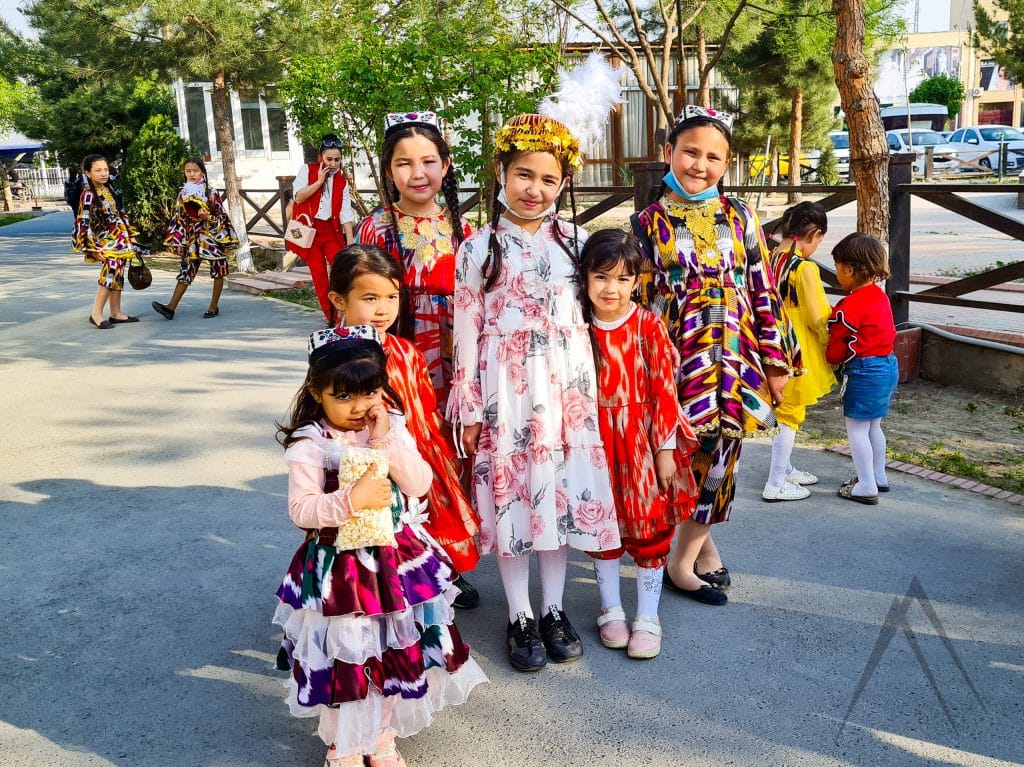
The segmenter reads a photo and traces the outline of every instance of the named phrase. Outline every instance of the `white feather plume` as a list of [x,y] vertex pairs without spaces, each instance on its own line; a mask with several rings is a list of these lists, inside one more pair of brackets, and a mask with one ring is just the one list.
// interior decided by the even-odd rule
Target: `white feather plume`
[[564,123],[579,141],[584,152],[599,143],[604,135],[604,127],[609,118],[611,109],[615,104],[622,103],[621,95],[620,75],[607,61],[603,55],[595,52],[590,54],[585,61],[570,71],[563,68],[559,70],[559,82],[557,90],[541,102],[538,112]]

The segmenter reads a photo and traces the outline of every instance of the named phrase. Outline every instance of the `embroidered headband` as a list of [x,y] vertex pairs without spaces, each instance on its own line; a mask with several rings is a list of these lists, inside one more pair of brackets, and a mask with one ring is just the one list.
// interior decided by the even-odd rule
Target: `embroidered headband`
[[674,125],[677,127],[682,123],[693,118],[706,118],[718,123],[731,135],[733,125],[735,118],[734,114],[704,108],[696,105],[687,104],[677,118]]
[[367,325],[358,325],[343,327],[322,329],[311,334],[308,345],[309,364],[311,364],[323,358],[328,354],[354,341],[370,341],[380,346],[382,345],[381,336],[373,326]]
[[440,126],[437,114],[432,111],[419,111],[421,112],[388,113],[385,118],[385,128],[384,137],[386,138],[397,130],[414,125],[421,126],[427,126],[440,133]]
[[573,172],[580,168],[583,162],[579,142],[566,125],[559,121],[541,114],[522,114],[514,117],[496,132],[494,142],[496,153],[515,152],[549,152],[561,161],[566,161]]

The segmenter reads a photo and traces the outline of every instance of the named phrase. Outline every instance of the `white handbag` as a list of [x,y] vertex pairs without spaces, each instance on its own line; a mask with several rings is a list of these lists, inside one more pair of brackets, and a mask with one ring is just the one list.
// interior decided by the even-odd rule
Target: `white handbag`
[[[300,248],[307,249],[311,246],[315,237],[316,231],[308,214],[300,214],[300,216],[289,221],[285,230],[284,238],[286,242],[289,242]],[[307,223],[303,224],[298,218],[305,217]]]

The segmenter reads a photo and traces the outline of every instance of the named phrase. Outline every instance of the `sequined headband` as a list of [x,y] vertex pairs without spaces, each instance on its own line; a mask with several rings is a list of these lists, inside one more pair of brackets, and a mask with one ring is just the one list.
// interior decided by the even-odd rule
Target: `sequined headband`
[[422,111],[420,112],[388,113],[385,118],[385,139],[394,132],[403,128],[415,125],[423,126],[427,126],[438,132],[441,130],[437,114],[432,111]]
[[695,105],[687,104],[677,118],[674,126],[678,126],[685,121],[694,118],[706,118],[718,123],[731,135],[732,131],[732,127],[735,119],[735,115],[728,113],[705,108]]
[[519,151],[526,152],[549,152],[559,159],[567,162],[572,171],[578,170],[583,164],[579,141],[564,124],[550,117],[538,114],[520,114],[508,121],[495,135],[495,152],[500,153]]
[[347,343],[354,341],[371,341],[380,346],[382,343],[380,333],[371,325],[358,325],[343,327],[322,329],[312,333],[309,339],[308,348],[309,361],[311,364]]

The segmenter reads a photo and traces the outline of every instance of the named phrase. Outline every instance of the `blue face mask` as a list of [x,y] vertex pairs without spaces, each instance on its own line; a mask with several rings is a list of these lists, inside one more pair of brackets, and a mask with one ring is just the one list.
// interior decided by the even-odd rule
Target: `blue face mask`
[[672,170],[670,169],[663,179],[664,183],[674,192],[685,200],[692,202],[704,201],[718,197],[719,193],[717,185],[713,185],[701,192],[696,194],[692,194],[685,191]]

